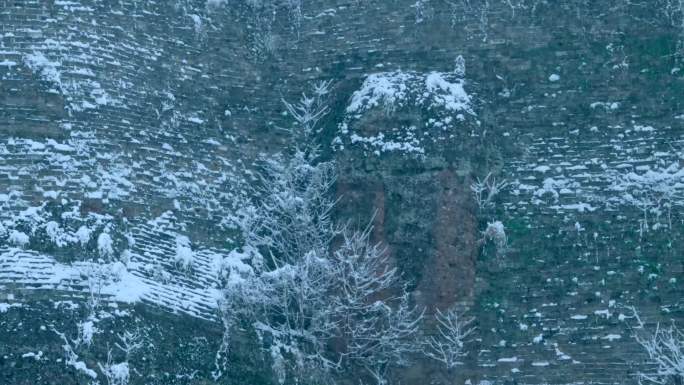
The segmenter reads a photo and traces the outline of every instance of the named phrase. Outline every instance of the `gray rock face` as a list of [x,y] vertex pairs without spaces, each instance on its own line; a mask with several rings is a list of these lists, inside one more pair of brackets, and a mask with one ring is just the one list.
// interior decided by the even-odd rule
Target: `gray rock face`
[[[448,373],[425,361],[401,373],[403,383],[632,384],[638,371],[648,369],[644,352],[633,339],[632,305],[649,328],[658,323],[683,322],[684,88],[682,61],[682,10],[667,0],[642,5],[627,1],[340,1],[333,0],[273,2],[203,1],[0,1],[0,382],[11,384],[87,384],[94,380],[78,361],[107,383],[98,366],[126,329],[144,335],[144,350],[130,361],[130,384],[268,383],[265,363],[247,342],[215,362],[223,328],[216,315],[221,283],[239,237],[232,220],[247,194],[255,159],[281,150],[287,140],[281,129],[291,122],[280,99],[295,100],[312,80],[332,80],[331,111],[324,119],[319,144],[340,168],[338,218],[362,225],[373,219],[375,240],[385,243],[393,260],[411,284],[416,301],[430,313],[456,303],[469,310],[479,328],[462,366]],[[491,199],[477,199],[470,186],[490,174],[508,185]],[[75,344],[94,311],[93,343]],[[487,235],[488,224],[503,224],[506,246]],[[71,342],[79,359],[68,361],[59,332]]]

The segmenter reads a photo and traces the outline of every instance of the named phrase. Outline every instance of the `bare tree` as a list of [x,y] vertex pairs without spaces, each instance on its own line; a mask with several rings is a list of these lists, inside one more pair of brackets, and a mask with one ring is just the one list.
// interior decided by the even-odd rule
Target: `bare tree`
[[140,330],[135,330],[133,331],[126,331],[117,334],[118,342],[115,342],[115,346],[124,353],[127,362],[130,360],[132,355],[143,347],[144,341],[145,339],[143,335]]
[[87,301],[88,319],[95,319],[102,300],[102,289],[107,284],[108,266],[95,263],[86,265],[80,272],[80,275],[84,278],[87,285],[88,296]]
[[330,200],[326,194],[335,182],[336,176],[333,164],[329,162],[321,162],[312,167],[311,157],[301,151],[297,151],[290,159],[279,157],[265,161],[258,186],[254,187],[253,194],[260,202],[243,210],[240,225],[247,245],[257,248],[261,248],[273,268],[295,261],[313,250],[319,251],[324,250],[332,239],[335,233],[331,218],[331,211],[334,206],[334,201]]
[[[291,155],[266,161],[254,194],[257,198],[251,206],[243,210],[241,225],[245,244],[243,250],[252,254],[249,271],[232,272],[222,306],[226,333],[234,331],[240,322],[250,324],[272,364],[273,374],[280,383],[328,383],[338,376],[360,373],[361,368],[380,385],[386,383],[388,371],[394,366],[407,363],[411,354],[420,352],[420,344],[416,339],[423,313],[411,304],[410,297],[396,269],[391,267],[383,249],[370,241],[371,227],[359,232],[335,226],[330,215],[336,201],[329,194],[336,177],[334,163],[320,161],[315,147],[299,142]],[[292,135],[310,139],[319,120],[328,110],[317,101],[328,92],[329,83],[321,83],[314,88],[315,98],[302,97],[298,105],[284,104],[297,123]]]
[[466,338],[474,332],[475,328],[471,326],[473,318],[464,318],[453,306],[443,313],[438,309],[436,314],[437,328],[437,334],[428,338],[425,343],[424,351],[427,356],[445,365],[447,369],[451,369],[460,363],[460,359],[466,355],[464,344]]
[[647,331],[635,307],[630,307],[633,314],[632,318],[636,319],[638,332],[633,335],[637,343],[642,346],[649,358],[649,363],[653,366],[654,370],[647,372],[639,372],[638,377],[639,383],[649,383],[660,384],[681,383],[684,379],[684,333],[674,325],[674,321],[668,328],[663,328],[657,323],[655,329],[652,333]]
[[[683,168],[674,163],[666,168],[657,168],[642,174],[638,174],[633,172],[617,175],[610,189],[620,194],[616,198],[620,201],[638,208],[642,213],[642,217],[639,221],[639,232],[641,237],[647,232],[663,227],[672,229],[672,210],[674,206],[680,204],[684,195],[681,186],[681,175]],[[661,218],[665,213],[665,219]],[[649,220],[649,213],[652,218]]]
[[130,378],[130,372],[129,365],[127,361],[116,363],[113,362],[112,357],[111,350],[109,350],[107,356],[107,361],[103,364],[98,361],[98,367],[104,376],[107,381],[107,385],[128,385]]
[[[88,367],[85,361],[79,359],[79,354],[88,354],[95,334],[102,331],[95,326],[99,320],[96,316],[89,312],[87,318],[83,321],[77,323],[77,334],[75,338],[70,338],[64,333],[60,332],[53,327],[52,329],[60,338],[63,342],[62,348],[65,354],[65,364],[73,368],[89,377],[93,380],[92,384],[100,384],[96,381],[98,374],[95,370]],[[112,357],[112,349],[108,349],[107,354],[107,358],[105,362],[96,362],[100,372],[104,377],[108,385],[127,385],[130,379],[130,361],[133,354],[143,347],[145,337],[139,329],[132,331],[126,331],[116,334],[118,341],[113,345],[123,353],[124,358],[121,362],[115,363]]]
[[303,143],[295,143],[295,146],[302,144],[306,145],[310,143],[312,135],[316,133],[316,127],[321,119],[329,112],[329,108],[325,103],[325,97],[330,93],[331,81],[321,81],[313,84],[312,89],[313,96],[310,97],[303,93],[298,103],[291,103],[283,99],[282,101],[290,115],[294,118],[297,124],[293,132],[295,138],[298,142],[303,141]]
[[640,373],[640,379],[657,384],[665,384],[675,379],[679,380],[680,382],[684,380],[684,333],[673,324],[666,328],[662,328],[658,324],[654,333],[646,337],[637,337],[637,341],[646,351],[650,360],[656,367],[655,372],[651,373]]
[[230,303],[224,313],[227,317],[241,316],[249,318],[261,341],[269,341],[268,352],[273,364],[274,373],[281,383],[290,377],[300,381],[313,378],[322,381],[341,373],[357,373],[362,368],[379,384],[385,384],[389,368],[408,363],[411,355],[421,350],[417,337],[422,314],[410,301],[407,291],[400,283],[400,277],[395,268],[390,268],[383,249],[369,242],[370,228],[362,232],[341,231],[342,244],[332,255],[310,252],[297,261],[267,271],[257,272],[227,293]]
[[453,28],[464,23],[470,19],[476,21],[479,33],[482,37],[482,41],[486,42],[488,38],[490,6],[490,1],[488,0],[473,1],[469,0],[462,0],[458,1],[447,1],[451,8],[451,23]]
[[395,365],[401,366],[408,363],[412,354],[420,352],[420,345],[417,340],[418,330],[423,318],[423,312],[411,305],[409,295],[405,287],[400,286],[400,278],[395,267],[391,269],[384,249],[370,242],[371,227],[361,232],[350,232],[345,229],[342,233],[343,244],[333,253],[331,273],[335,280],[335,294],[331,296],[335,306],[334,313],[339,326],[337,333],[347,342],[344,351],[340,356],[350,368],[364,368],[379,385],[385,383],[388,370]]
[[145,337],[139,329],[131,331],[126,331],[117,334],[118,341],[114,343],[115,347],[121,351],[124,355],[124,359],[119,362],[114,362],[111,349],[108,350],[107,359],[104,364],[98,361],[98,367],[107,381],[107,385],[127,385],[130,380],[130,362],[133,355],[144,346]]
[[294,127],[290,129],[292,154],[275,156],[262,162],[262,170],[258,174],[258,182],[252,190],[252,194],[258,202],[242,210],[242,219],[240,225],[246,244],[256,249],[261,248],[273,268],[294,261],[312,251],[320,252],[325,250],[335,235],[330,213],[336,202],[329,197],[329,193],[336,180],[336,171],[333,163],[321,161],[318,149],[313,140],[320,119],[329,111],[324,99],[330,91],[330,81],[322,81],[312,85],[313,98],[303,94],[299,102],[294,104],[283,101],[286,108],[295,121]]
[[508,182],[504,180],[497,181],[490,171],[484,179],[480,180],[479,178],[474,182],[472,183],[470,187],[474,194],[477,204],[480,209],[484,208],[492,204],[493,198],[508,186]]

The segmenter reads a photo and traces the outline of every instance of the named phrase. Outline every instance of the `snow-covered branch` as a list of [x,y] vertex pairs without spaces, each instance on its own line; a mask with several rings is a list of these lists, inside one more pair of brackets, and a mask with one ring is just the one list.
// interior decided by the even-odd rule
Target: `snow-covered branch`
[[498,221],[488,222],[486,229],[482,232],[483,238],[481,241],[483,244],[489,241],[493,242],[496,249],[497,255],[501,255],[505,254],[508,248],[508,241],[504,226],[502,222]]

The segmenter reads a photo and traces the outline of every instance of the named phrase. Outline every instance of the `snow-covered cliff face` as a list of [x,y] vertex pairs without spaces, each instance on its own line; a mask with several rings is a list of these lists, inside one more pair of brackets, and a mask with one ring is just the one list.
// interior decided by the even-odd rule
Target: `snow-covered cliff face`
[[[55,2],[50,4],[24,2],[3,4],[3,140],[0,146],[3,164],[2,217],[0,228],[2,238],[3,284],[79,292],[97,268],[103,294],[124,302],[151,302],[169,310],[207,319],[213,319],[222,260],[215,247],[230,242],[224,231],[208,231],[224,227],[239,194],[241,179],[236,176],[237,165],[230,161],[230,141],[220,133],[216,122],[209,123],[204,102],[191,107],[184,102],[183,87],[191,87],[207,75],[185,59],[201,48],[188,6],[165,7],[160,4]],[[173,38],[172,28],[188,31]],[[186,226],[195,228],[191,240]]]
[[[245,198],[254,158],[280,150],[289,118],[280,99],[296,99],[310,80],[333,80],[330,109],[320,143],[340,165],[338,217],[365,223],[375,211],[375,238],[388,244],[393,259],[412,284],[416,300],[432,309],[461,301],[477,320],[478,333],[458,374],[438,372],[429,366],[406,371],[406,382],[434,372],[433,381],[484,383],[627,383],[645,356],[631,339],[629,306],[636,306],[648,322],[682,321],[682,207],[684,203],[684,125],[681,12],[673,1],[657,0],[648,8],[627,0],[589,1],[290,1],[286,2],[190,1],[0,1],[0,378],[7,383],[89,383],[93,370],[103,384],[108,349],[126,329],[146,335],[144,353],[129,362],[131,383],[255,383],[260,377],[258,358],[234,350],[228,358],[233,364],[214,381],[221,329],[215,313],[225,271],[240,265],[242,255],[228,253],[235,246],[233,217]],[[110,374],[123,375],[122,357],[113,357]],[[66,336],[78,358],[67,359],[61,333]],[[479,179],[486,188],[478,198],[471,188]],[[494,177],[502,191],[487,199]]]

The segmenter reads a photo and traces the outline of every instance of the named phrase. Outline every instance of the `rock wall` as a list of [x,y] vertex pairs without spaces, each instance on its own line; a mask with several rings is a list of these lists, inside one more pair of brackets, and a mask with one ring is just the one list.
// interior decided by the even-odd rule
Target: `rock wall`
[[[238,262],[228,252],[235,244],[232,219],[245,196],[253,160],[282,148],[289,119],[280,99],[295,100],[311,80],[332,80],[331,112],[325,119],[320,143],[340,166],[338,216],[363,225],[373,217],[376,239],[383,242],[428,312],[459,302],[476,320],[478,331],[463,366],[452,374],[423,363],[405,381],[444,383],[632,384],[646,357],[632,338],[634,322],[629,306],[636,306],[648,325],[682,319],[684,164],[684,125],[681,12],[658,0],[647,6],[622,0],[600,2],[391,0],[370,2],[331,0],[257,3],[233,1],[0,1],[0,303],[0,371],[7,383],[87,383],[89,377],[72,366],[65,367],[59,332],[69,333],[86,316],[89,293],[96,291],[106,297],[100,306],[98,343],[80,355],[89,368],[104,357],[115,332],[133,321],[155,343],[151,361],[137,361],[132,383],[210,383],[221,331],[216,315],[218,291],[226,266]],[[231,367],[217,382],[256,383],[264,380],[258,363],[233,351]],[[480,208],[470,185],[490,173],[508,186]],[[508,247],[499,250],[482,234],[493,221],[503,223]]]

